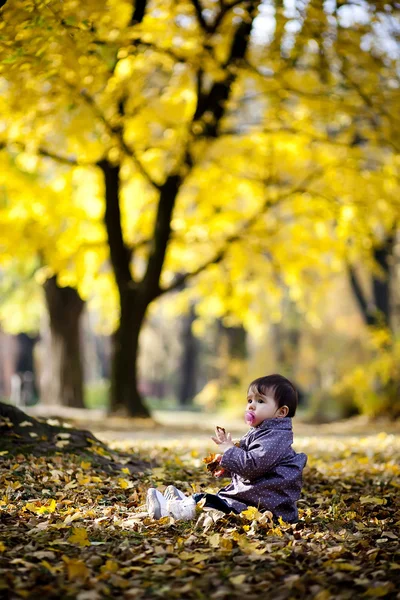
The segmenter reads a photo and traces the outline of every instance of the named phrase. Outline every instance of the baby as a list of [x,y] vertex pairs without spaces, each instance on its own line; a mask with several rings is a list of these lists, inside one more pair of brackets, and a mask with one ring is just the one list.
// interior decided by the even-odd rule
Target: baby
[[195,504],[205,498],[204,506],[227,513],[231,512],[239,513],[251,506],[257,507],[260,511],[270,510],[276,519],[280,517],[286,522],[293,523],[299,519],[296,503],[300,496],[302,483],[302,473],[308,457],[303,453],[296,453],[292,448],[293,437],[292,428],[292,418],[295,414],[298,401],[297,391],[291,382],[283,376],[275,374],[256,379],[249,385],[245,418],[250,428],[237,447],[233,442],[231,435],[222,428],[216,427],[216,435],[212,438],[219,448],[220,475],[230,475],[231,483],[214,494],[200,493],[187,497],[179,490],[173,486],[167,486],[164,495],[154,488],[149,489],[147,495],[147,507],[149,515],[157,519],[163,516],[171,515],[176,519],[189,520],[195,518]]

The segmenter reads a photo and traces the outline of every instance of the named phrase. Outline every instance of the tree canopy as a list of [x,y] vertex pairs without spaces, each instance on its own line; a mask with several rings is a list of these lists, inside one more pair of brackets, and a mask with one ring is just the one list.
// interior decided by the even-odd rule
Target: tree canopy
[[[210,318],[221,317],[257,331],[267,316],[279,321],[282,290],[289,287],[291,296],[314,322],[313,304],[324,291],[321,280],[358,259],[372,265],[374,245],[398,223],[399,172],[398,115],[399,85],[396,3],[308,3],[244,1],[220,2],[189,0],[178,2],[147,2],[65,3],[20,1],[4,6],[1,37],[2,145],[23,170],[42,171],[50,191],[58,180],[63,201],[56,204],[64,222],[63,236],[43,249],[33,235],[33,252],[39,252],[44,264],[64,282],[77,287],[83,297],[103,298],[112,328],[131,319],[131,327],[139,332],[148,307],[162,295],[192,281],[185,294],[199,296],[197,330]],[[25,186],[26,215],[37,224],[43,201],[30,202],[31,184]],[[117,346],[136,356],[137,340],[130,340],[130,348],[117,335]],[[127,366],[113,375],[126,380]],[[12,223],[12,200],[4,218]],[[47,231],[53,218],[48,214]]]

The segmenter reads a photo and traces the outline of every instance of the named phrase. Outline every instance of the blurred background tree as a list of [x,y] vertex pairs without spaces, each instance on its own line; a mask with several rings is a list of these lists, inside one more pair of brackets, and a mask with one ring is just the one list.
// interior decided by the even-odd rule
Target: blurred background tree
[[[245,332],[258,339],[273,324],[277,351],[288,373],[300,376],[293,363],[301,345],[297,327],[286,322],[288,302],[301,330],[323,326],[321,306],[326,300],[333,276],[358,267],[374,274],[384,239],[396,239],[399,207],[399,147],[398,8],[396,4],[337,2],[224,1],[138,2],[111,0],[103,4],[18,1],[2,8],[1,62],[2,148],[23,172],[43,176],[47,186],[54,180],[62,191],[59,212],[65,230],[54,232],[50,219],[40,229],[55,233],[40,250],[35,239],[30,247],[25,230],[4,231],[8,253],[22,235],[29,253],[37,253],[47,279],[74,290],[101,315],[100,320],[112,334],[111,409],[140,417],[150,414],[140,391],[138,374],[139,338],[146,320],[154,322],[162,295],[173,314],[189,313],[190,330],[201,340],[212,323],[219,322],[216,339],[227,340],[214,391],[237,386],[242,377],[239,365],[246,360]],[[25,217],[38,224],[37,212],[45,213],[39,193],[31,203],[32,187],[27,181],[24,185],[25,216],[16,215],[20,226]],[[8,202],[2,209],[2,223],[13,222],[14,182],[3,183]],[[194,370],[194,345],[186,325],[183,371]],[[180,378],[182,404],[195,392]],[[80,328],[67,328],[77,341]],[[332,367],[329,387],[339,373]]]

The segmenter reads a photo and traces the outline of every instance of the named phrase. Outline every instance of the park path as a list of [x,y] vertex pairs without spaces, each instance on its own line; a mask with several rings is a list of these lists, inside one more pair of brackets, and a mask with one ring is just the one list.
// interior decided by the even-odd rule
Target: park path
[[[222,426],[232,433],[233,437],[239,438],[246,432],[247,426],[241,418],[234,418],[218,414],[201,413],[192,411],[153,411],[153,419],[136,419],[114,416],[107,416],[106,412],[102,410],[72,409],[64,407],[38,405],[25,410],[32,416],[37,416],[67,420],[72,426],[92,431],[98,438],[107,443],[114,442],[123,442],[127,444],[132,444],[136,442],[152,442],[160,444],[174,440],[188,441],[203,440],[209,440],[214,431],[216,425]],[[323,424],[312,424],[304,422],[300,414],[293,421],[295,439],[299,439],[319,437],[330,437],[355,436],[359,437],[381,433],[400,435],[400,421],[392,422],[382,419],[372,423],[364,416],[353,417],[352,419]]]

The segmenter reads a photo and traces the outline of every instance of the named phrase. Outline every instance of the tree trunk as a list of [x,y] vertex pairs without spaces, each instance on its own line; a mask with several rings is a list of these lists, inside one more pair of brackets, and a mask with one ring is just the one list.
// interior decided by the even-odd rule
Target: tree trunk
[[374,276],[372,280],[372,287],[373,297],[372,302],[368,301],[354,269],[349,267],[349,275],[351,287],[364,321],[367,326],[378,326],[391,328],[390,307],[390,297],[391,269],[390,260],[393,254],[395,238],[395,235],[389,235],[381,246],[375,249],[374,254],[375,260],[383,272],[383,279]]
[[38,340],[38,336],[32,337],[25,333],[20,333],[16,335],[17,348],[15,370],[21,379],[21,403],[23,406],[32,405],[37,397],[36,375],[34,361],[34,346]]
[[197,364],[198,354],[198,345],[197,340],[192,331],[192,325],[195,318],[195,314],[194,305],[191,305],[189,314],[185,316],[184,321],[182,335],[182,343],[181,376],[178,397],[180,406],[185,407],[190,406],[196,393]]
[[113,343],[111,387],[111,411],[137,417],[149,417],[150,413],[144,403],[138,388],[138,371],[139,337],[147,307],[138,301],[136,294],[130,290],[120,293],[121,305],[120,322],[113,339]]
[[[374,250],[374,257],[376,262],[383,272],[383,278],[373,276],[372,281],[372,302],[368,299],[366,294],[363,289],[358,277],[354,269],[350,267],[349,272],[350,284],[365,324],[368,327],[387,328],[393,333],[393,322],[391,316],[391,304],[390,299],[392,278],[393,274],[391,266],[391,262],[394,251],[396,231],[393,227],[393,232],[389,234],[381,245]],[[386,408],[382,408],[381,412],[385,413],[390,417],[394,419],[398,418],[400,413],[399,399],[400,395],[400,382],[397,375],[390,376],[388,380],[383,382],[378,376],[376,383],[376,389],[381,395],[387,399],[387,403]],[[392,340],[386,343],[386,350],[392,351]]]
[[55,404],[72,407],[83,408],[83,374],[80,338],[80,320],[84,306],[84,302],[74,288],[58,286],[55,276],[46,281],[44,285],[45,297],[49,315],[50,327],[50,336],[51,354],[44,358],[50,361],[51,375],[44,393],[44,401],[48,404]]
[[243,326],[238,326],[228,327],[220,320],[218,324],[220,342],[219,347],[220,361],[220,372],[224,387],[233,387],[240,384],[243,374],[243,366],[248,357],[247,348],[247,333]]

